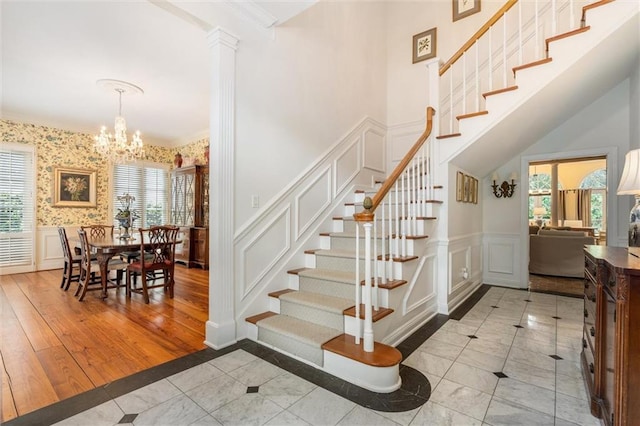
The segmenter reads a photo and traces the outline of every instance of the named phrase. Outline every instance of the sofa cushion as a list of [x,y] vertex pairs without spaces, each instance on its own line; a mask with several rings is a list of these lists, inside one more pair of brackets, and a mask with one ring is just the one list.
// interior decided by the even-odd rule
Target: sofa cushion
[[539,233],[540,227],[537,225],[529,225],[529,234],[531,235],[535,235]]

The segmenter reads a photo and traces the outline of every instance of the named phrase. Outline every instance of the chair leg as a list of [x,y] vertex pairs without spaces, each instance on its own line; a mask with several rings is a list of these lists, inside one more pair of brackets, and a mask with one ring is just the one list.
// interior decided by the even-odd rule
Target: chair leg
[[67,262],[65,261],[64,263],[62,277],[60,288],[63,288],[65,285],[67,281],[67,268],[69,267]]
[[83,281],[79,281],[80,284],[76,293],[81,290],[80,289],[82,286],[82,291],[79,297],[78,301],[83,301],[84,298],[86,293],[89,281],[89,278],[85,272],[84,276],[84,280]]
[[[132,273],[127,268],[126,275],[126,284],[125,282],[126,288],[126,297],[130,299],[131,297],[131,284],[132,286],[131,280],[132,276],[131,278]],[[134,278],[135,280],[135,273],[133,273]]]
[[146,273],[143,273],[139,275],[141,275],[142,287],[143,294],[145,303],[148,304],[149,304],[149,299],[148,288],[146,278]]

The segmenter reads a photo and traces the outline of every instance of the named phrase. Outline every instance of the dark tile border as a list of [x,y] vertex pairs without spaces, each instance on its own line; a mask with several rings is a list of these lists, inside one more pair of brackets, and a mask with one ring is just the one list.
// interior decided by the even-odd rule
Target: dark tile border
[[[160,380],[238,349],[242,349],[266,361],[364,407],[385,412],[398,412],[407,411],[421,406],[429,400],[431,392],[431,385],[425,376],[417,370],[405,365],[400,365],[401,388],[393,392],[384,394],[369,391],[248,339],[244,340],[220,350],[208,348],[151,368],[18,417],[4,423],[3,426],[43,426],[55,423]],[[449,315],[437,314],[397,346],[405,359],[444,324],[449,319],[461,319],[492,286],[483,284],[468,299]]]

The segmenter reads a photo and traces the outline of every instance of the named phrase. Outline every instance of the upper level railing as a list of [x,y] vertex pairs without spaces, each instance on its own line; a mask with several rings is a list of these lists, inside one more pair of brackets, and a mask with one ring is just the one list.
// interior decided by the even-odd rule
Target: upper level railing
[[585,0],[543,0],[527,1],[509,0],[447,61],[439,69],[440,78],[439,87],[440,98],[438,103],[440,132],[444,136],[458,133],[458,120],[460,116],[485,111],[485,96],[491,92],[516,86],[514,68],[547,58],[547,39],[579,28],[584,26],[583,7],[589,2]]

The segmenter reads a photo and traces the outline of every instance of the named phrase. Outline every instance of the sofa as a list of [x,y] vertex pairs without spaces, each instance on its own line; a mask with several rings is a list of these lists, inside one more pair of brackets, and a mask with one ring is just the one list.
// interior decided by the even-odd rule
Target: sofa
[[585,245],[592,245],[596,244],[596,239],[592,236],[588,236],[586,232],[579,231],[557,230],[550,230],[540,229],[538,233],[529,235],[530,242],[529,261],[529,272],[533,274],[567,277],[584,278],[584,253],[583,249]]

